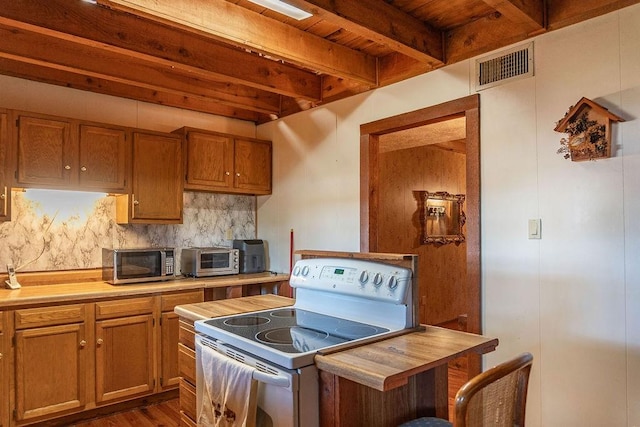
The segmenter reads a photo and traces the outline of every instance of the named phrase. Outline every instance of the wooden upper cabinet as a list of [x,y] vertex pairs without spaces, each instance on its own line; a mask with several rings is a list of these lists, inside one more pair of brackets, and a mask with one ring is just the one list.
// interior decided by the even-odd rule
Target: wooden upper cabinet
[[128,188],[127,171],[127,164],[130,148],[127,138],[127,129],[114,126],[110,126],[48,116],[19,113],[17,117],[17,186],[63,189],[75,189],[91,191],[126,192]]
[[9,154],[8,150],[9,146],[8,115],[6,111],[0,109],[0,222],[3,221],[10,220],[11,200],[11,188],[9,168]]
[[122,129],[80,124],[80,135],[79,174],[80,186],[84,188],[93,188],[112,191],[125,190],[127,186],[127,162],[130,150],[127,141],[127,132]]
[[18,165],[17,184],[28,186],[38,186],[62,188],[68,186],[71,182],[71,174],[77,171],[72,171],[75,165],[73,160],[76,155],[74,149],[77,141],[72,141],[71,123],[68,121],[21,115],[17,118],[17,155]]
[[235,168],[234,187],[255,194],[271,194],[272,166],[272,143],[269,141],[236,138],[234,150]]
[[181,139],[178,135],[147,132],[133,132],[132,180],[132,189],[130,194],[117,197],[117,223],[182,223],[183,205],[183,184],[182,145]]
[[186,171],[185,190],[209,190],[213,188],[230,189],[233,184],[233,164],[234,158],[233,139],[227,136],[197,132],[189,132],[185,141],[186,163]]
[[233,135],[190,128],[183,128],[175,131],[183,136],[184,140],[185,174],[185,190],[246,194],[271,194],[271,179],[272,145],[270,141],[238,137]]

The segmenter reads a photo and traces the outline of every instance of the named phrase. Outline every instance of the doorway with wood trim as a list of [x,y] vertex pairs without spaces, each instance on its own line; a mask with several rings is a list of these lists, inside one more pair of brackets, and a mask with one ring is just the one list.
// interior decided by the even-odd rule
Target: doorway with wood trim
[[[480,146],[479,95],[473,95],[464,98],[361,125],[361,251],[376,252],[415,253],[419,255],[418,272],[420,322],[435,325],[481,334],[480,219]],[[464,194],[464,211],[467,218],[463,228],[465,239],[463,243],[435,244],[421,244],[418,207],[414,194],[415,190],[434,192],[443,191],[452,194]],[[451,362],[449,371],[450,397],[467,380],[481,371],[480,356]]]

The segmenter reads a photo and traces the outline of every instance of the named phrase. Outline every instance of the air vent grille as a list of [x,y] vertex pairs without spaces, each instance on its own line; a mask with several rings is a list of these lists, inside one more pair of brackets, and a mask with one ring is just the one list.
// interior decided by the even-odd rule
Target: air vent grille
[[525,46],[521,46],[487,57],[481,58],[476,61],[476,74],[475,79],[476,87],[476,91],[482,90],[512,80],[533,76],[533,42]]

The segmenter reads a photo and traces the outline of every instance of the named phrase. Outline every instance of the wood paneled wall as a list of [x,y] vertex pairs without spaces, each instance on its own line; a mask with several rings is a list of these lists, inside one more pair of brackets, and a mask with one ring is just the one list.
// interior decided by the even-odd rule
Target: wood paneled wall
[[457,319],[461,315],[468,313],[466,289],[467,272],[466,243],[439,246],[419,244],[419,229],[417,219],[417,203],[413,196],[415,190],[444,191],[454,194],[466,194],[466,155],[441,149],[431,145],[380,153],[379,162],[380,205],[378,212],[378,234],[377,251],[382,252],[395,252],[414,253],[419,255],[419,275],[420,319],[422,323],[439,324]]

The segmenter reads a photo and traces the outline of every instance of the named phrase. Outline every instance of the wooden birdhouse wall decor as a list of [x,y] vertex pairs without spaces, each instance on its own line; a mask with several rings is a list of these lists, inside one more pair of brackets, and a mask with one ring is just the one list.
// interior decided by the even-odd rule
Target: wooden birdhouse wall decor
[[560,154],[564,154],[564,158],[576,161],[592,160],[611,157],[611,134],[612,122],[620,122],[624,120],[593,101],[583,97],[574,105],[556,125],[554,131],[563,132],[568,135],[560,140],[561,147],[556,152]]

